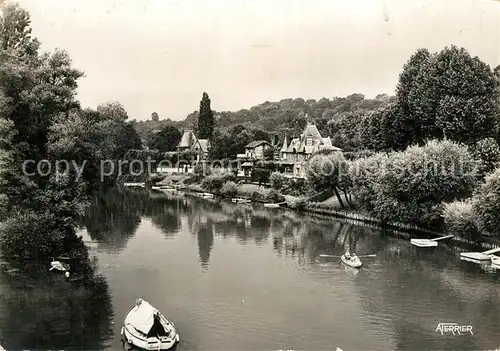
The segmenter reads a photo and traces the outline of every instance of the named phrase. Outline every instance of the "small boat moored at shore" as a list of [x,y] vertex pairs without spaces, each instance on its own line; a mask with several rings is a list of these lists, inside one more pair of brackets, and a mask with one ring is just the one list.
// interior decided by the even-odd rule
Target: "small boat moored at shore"
[[344,255],[341,256],[341,261],[345,264],[353,268],[360,268],[362,265],[362,263],[358,257],[354,256],[346,257],[345,253]]
[[269,208],[279,208],[280,206],[279,204],[273,203],[268,203],[264,204],[264,207]]
[[494,253],[499,252],[500,252],[500,248],[496,248],[494,249],[482,252],[464,252],[460,253],[460,259],[465,261],[469,261],[477,263],[482,263],[489,262],[493,263],[492,258]]
[[411,239],[410,242],[412,245],[420,247],[437,247],[438,245],[438,243],[439,242],[428,239]]
[[122,337],[122,341],[139,348],[146,350],[166,350],[170,349],[180,341],[180,337],[175,328],[174,324],[168,320],[154,307],[146,301],[142,299],[138,299],[135,305],[129,312],[125,318],[124,325],[121,331]]
[[70,270],[70,265],[64,262],[58,261],[53,260],[51,263],[51,268],[48,270],[51,271],[55,269],[55,270],[63,272],[66,272]]
[[214,194],[208,193],[203,193],[202,196],[204,198],[212,199],[214,198]]
[[238,203],[236,204],[243,203],[251,203],[251,200],[247,199],[239,198],[233,198],[231,201],[234,203]]
[[491,262],[493,265],[500,266],[500,257],[495,255],[491,255]]
[[122,184],[126,187],[143,187],[143,188],[145,187],[145,183],[137,182],[130,182],[128,183],[127,183]]
[[431,239],[410,239],[410,243],[415,246],[420,247],[437,247],[438,245],[438,241],[451,238],[455,235],[448,235],[442,237]]

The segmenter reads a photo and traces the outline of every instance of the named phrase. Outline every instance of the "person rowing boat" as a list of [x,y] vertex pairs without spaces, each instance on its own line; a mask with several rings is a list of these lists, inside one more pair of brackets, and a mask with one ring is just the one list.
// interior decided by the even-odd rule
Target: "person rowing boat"
[[357,268],[361,267],[362,263],[361,262],[358,258],[354,252],[352,255],[347,251],[341,258],[342,261],[346,264],[352,267]]

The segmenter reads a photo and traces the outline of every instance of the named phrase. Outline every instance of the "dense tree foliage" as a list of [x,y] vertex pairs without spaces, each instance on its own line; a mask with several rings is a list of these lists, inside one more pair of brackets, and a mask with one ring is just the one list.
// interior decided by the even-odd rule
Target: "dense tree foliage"
[[342,191],[345,195],[351,184],[349,170],[349,165],[342,153],[336,152],[327,155],[321,154],[313,156],[307,163],[306,170],[306,178],[311,187],[318,191],[333,191],[342,207],[345,207],[344,201],[348,204],[350,203],[349,199],[346,195],[343,201],[341,194]]
[[177,146],[181,139],[182,135],[181,131],[177,128],[171,125],[168,125],[159,131],[153,134],[149,146],[152,149],[158,150],[161,152],[175,151]]
[[[107,103],[99,106],[96,111],[81,109],[76,97],[77,81],[84,74],[72,67],[70,58],[66,52],[59,50],[49,53],[39,53],[39,41],[31,36],[30,18],[27,12],[16,5],[3,4],[0,20],[0,160],[2,167],[0,174],[0,215],[4,224],[0,229],[0,244],[4,257],[19,260],[47,260],[62,254],[88,261],[89,257],[81,240],[76,237],[75,229],[84,211],[92,189],[101,185],[99,181],[101,162],[120,158],[130,149],[141,148],[140,140],[133,126],[125,122],[128,114],[120,103]],[[40,160],[47,160],[44,167],[40,167]]]
[[495,170],[500,164],[500,148],[497,142],[494,138],[486,138],[479,141],[471,147],[472,154],[476,160],[480,161],[479,166],[479,174],[482,178],[487,174]]
[[487,176],[484,183],[481,186],[478,192],[474,197],[473,202],[473,210],[478,219],[480,229],[487,233],[493,234],[498,236],[498,231],[500,228],[500,168],[497,168],[494,172]]
[[245,146],[249,143],[256,140],[263,140],[270,141],[270,137],[269,134],[262,130],[244,127],[244,125],[234,125],[225,130],[216,130],[213,137],[212,147],[210,151],[210,156],[213,160],[232,159],[236,158],[236,155],[245,152]]
[[412,117],[417,134],[415,142],[420,142],[427,138],[441,138],[445,136],[451,139],[469,144],[477,141],[485,137],[497,137],[498,119],[497,99],[498,95],[498,84],[491,68],[477,57],[472,57],[465,49],[453,46],[444,48],[441,52],[432,55],[423,63],[413,83],[413,87],[408,95],[409,112]]
[[[404,151],[391,153],[387,157],[379,156],[373,156],[370,161],[362,160],[356,161],[356,169],[350,172],[353,186],[352,191],[357,201],[372,214],[384,221],[390,221],[430,225],[439,221],[441,217],[442,203],[466,198],[471,195],[477,183],[477,165],[466,147],[448,140],[443,141],[430,141],[422,147],[413,146]],[[368,165],[372,168],[362,169]]]

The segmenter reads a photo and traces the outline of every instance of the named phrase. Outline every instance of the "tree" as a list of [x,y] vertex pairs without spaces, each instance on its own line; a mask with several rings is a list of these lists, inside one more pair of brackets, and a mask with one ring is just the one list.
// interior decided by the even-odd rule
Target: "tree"
[[372,156],[360,158],[349,163],[349,175],[352,185],[350,191],[356,202],[358,207],[368,212],[372,212],[378,195],[378,181],[387,164],[388,156],[382,153],[377,153]]
[[422,147],[412,146],[402,152],[395,152],[390,154],[385,165],[375,181],[375,195],[372,212],[375,216],[385,221],[430,225],[441,220],[442,203],[463,199],[471,195],[477,184],[477,170],[476,163],[469,152],[466,146],[447,140],[441,141],[431,140]]
[[152,121],[157,122],[159,121],[159,117],[157,113],[158,112],[153,112],[151,115],[151,117]]
[[473,210],[473,205],[469,198],[467,201],[457,201],[444,204],[443,215],[445,229],[447,233],[459,236],[459,237],[471,240],[477,240],[481,234],[477,225],[476,217]]
[[208,94],[204,92],[202,99],[200,103],[200,107],[198,119],[198,139],[212,139],[215,125],[214,117],[214,113],[211,109],[211,102]]
[[20,8],[18,4],[8,3],[1,6],[2,14],[0,18],[0,27],[1,49],[5,51],[8,50],[17,51],[20,57],[31,59],[37,57],[40,43],[36,38],[32,38],[31,34],[32,30],[30,26],[31,24],[30,14],[24,9]]
[[128,115],[123,105],[118,102],[108,102],[103,104],[102,104],[97,107],[97,112],[98,112],[107,119],[109,119],[117,121],[124,121],[128,119]]
[[497,237],[498,235],[500,227],[500,216],[498,215],[500,212],[500,168],[497,168],[495,171],[486,177],[485,182],[481,186],[477,194],[473,199],[473,212],[478,218],[479,226],[481,230],[491,234],[496,233]]
[[273,160],[274,158],[274,151],[275,151],[273,147],[269,147],[264,150],[264,159],[267,160]]
[[494,138],[485,138],[476,143],[472,148],[472,154],[476,160],[480,161],[479,173],[483,178],[486,174],[490,173],[500,165],[500,148],[498,144]]
[[403,67],[402,71],[399,76],[398,82],[396,88],[396,95],[398,99],[398,102],[402,109],[404,114],[410,116],[409,96],[415,86],[415,81],[420,72],[423,65],[424,65],[431,55],[427,49],[423,48],[417,50],[409,59]]
[[453,140],[468,144],[472,144],[485,137],[496,137],[498,128],[498,83],[491,68],[477,57],[472,57],[465,49],[451,46],[432,56],[423,62],[418,74],[412,83],[412,87],[407,97],[410,116],[417,131],[416,142],[422,142],[427,138],[440,138],[447,137]]
[[349,198],[347,196],[347,191],[350,187],[349,166],[342,153],[336,152],[328,155],[320,154],[312,156],[308,161],[306,165],[306,177],[310,186],[317,191],[332,191],[336,196],[341,206],[345,207],[344,203],[340,195],[340,191],[344,192],[346,202],[350,204]]
[[175,127],[171,125],[168,125],[160,131],[156,133],[152,136],[151,147],[153,149],[159,150],[162,153],[170,151],[175,151],[177,146],[181,140],[182,134],[180,130]]

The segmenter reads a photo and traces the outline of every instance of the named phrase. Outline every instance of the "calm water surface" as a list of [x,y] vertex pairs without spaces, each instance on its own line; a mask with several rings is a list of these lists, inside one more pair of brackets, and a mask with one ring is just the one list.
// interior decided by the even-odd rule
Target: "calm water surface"
[[[91,282],[78,286],[57,275],[48,275],[35,280],[3,274],[0,278],[0,333],[3,346],[9,349],[38,349],[121,350],[120,331],[124,317],[137,297],[143,297],[159,309],[176,324],[182,338],[177,350],[334,350],[337,346],[345,350],[492,350],[500,345],[499,273],[482,269],[478,265],[458,261],[459,252],[443,245],[436,249],[417,249],[404,240],[394,238],[375,230],[278,209],[267,209],[254,205],[239,205],[165,194],[116,189],[96,197],[81,230],[92,254],[98,257],[98,273]],[[378,257],[362,259],[364,266],[359,271],[343,266],[337,258],[322,258],[320,254],[341,255],[349,245],[359,255],[375,253]],[[473,335],[442,335],[435,330],[439,322],[454,322],[473,326]]]

